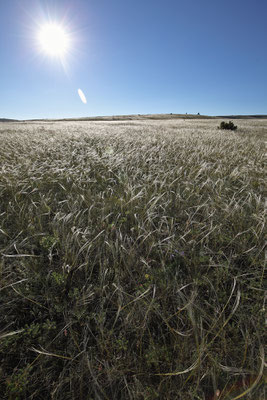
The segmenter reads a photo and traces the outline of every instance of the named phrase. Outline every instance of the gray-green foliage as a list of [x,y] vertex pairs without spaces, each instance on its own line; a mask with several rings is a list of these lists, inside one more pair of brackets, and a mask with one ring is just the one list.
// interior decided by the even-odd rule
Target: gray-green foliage
[[220,129],[229,130],[235,130],[233,131],[237,130],[237,126],[233,124],[235,123],[231,122],[233,121],[229,121],[228,123],[224,121],[222,121],[219,127]]
[[[177,122],[88,123],[14,124],[7,133],[5,125],[0,125],[0,254],[0,327],[0,397],[4,399],[186,399],[204,399],[206,393],[219,389],[248,373],[262,376],[264,329],[264,151],[262,142],[266,129],[262,122],[240,122],[241,135],[234,133],[227,136],[216,129],[216,121]],[[262,396],[261,378],[252,395]]]

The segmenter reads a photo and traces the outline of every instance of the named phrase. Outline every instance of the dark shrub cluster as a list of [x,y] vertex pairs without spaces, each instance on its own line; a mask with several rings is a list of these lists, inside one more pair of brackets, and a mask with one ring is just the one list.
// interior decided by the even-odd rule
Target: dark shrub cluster
[[223,123],[222,121],[219,127],[219,129],[235,130],[237,130],[237,125],[236,127],[232,121],[227,122],[229,123],[223,121]]

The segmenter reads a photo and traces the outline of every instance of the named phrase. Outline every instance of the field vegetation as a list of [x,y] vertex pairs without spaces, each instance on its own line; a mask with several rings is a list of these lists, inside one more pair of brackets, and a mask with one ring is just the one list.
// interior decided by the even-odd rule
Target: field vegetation
[[264,176],[265,145],[267,134],[267,120],[237,120],[238,131],[224,131],[217,128],[219,119],[173,120],[151,120],[96,122],[41,122],[0,124],[0,399],[107,400],[145,400],[264,399],[266,376],[264,352],[266,308],[264,286],[265,255],[264,240],[265,197]]

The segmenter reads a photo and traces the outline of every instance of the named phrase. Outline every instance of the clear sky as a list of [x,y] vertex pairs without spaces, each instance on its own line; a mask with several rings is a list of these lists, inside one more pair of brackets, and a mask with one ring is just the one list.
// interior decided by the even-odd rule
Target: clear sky
[[[63,0],[0,0],[0,117],[20,119],[78,117],[105,115],[160,113],[198,113],[210,115],[241,114],[267,114],[267,0]],[[64,55],[57,56],[46,51],[40,42],[40,32],[48,23],[61,26],[67,35],[69,48]],[[78,89],[82,90],[87,100],[86,105],[78,95]]]

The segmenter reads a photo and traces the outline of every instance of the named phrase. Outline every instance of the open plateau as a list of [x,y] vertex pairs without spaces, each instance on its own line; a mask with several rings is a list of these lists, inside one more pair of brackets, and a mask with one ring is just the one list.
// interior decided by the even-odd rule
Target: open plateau
[[265,182],[265,167],[267,136],[267,119],[262,117],[232,118],[237,126],[235,131],[217,128],[225,118],[165,115],[94,118],[81,120],[0,122],[0,399],[105,400],[229,400],[240,399],[263,400],[266,395],[266,360],[264,354],[266,322],[266,282],[265,278],[266,256],[264,235],[267,202]]

